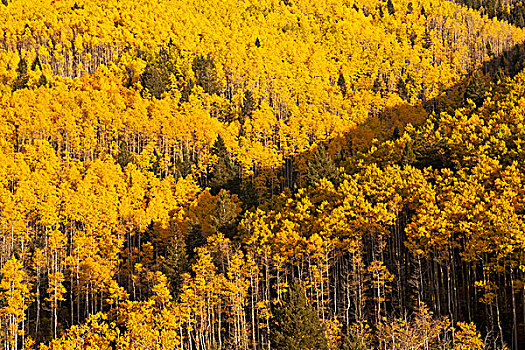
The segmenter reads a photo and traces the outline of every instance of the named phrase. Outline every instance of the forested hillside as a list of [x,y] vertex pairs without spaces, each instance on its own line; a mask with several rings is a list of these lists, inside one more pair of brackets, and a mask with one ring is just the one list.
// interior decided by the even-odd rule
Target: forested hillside
[[[51,1],[3,0],[0,6],[0,222],[0,339],[5,349],[501,349],[518,349],[525,341],[525,145],[525,74],[523,66],[525,32],[516,21],[447,1],[417,0],[319,0],[203,1],[169,0]],[[519,3],[506,6],[510,15]]]

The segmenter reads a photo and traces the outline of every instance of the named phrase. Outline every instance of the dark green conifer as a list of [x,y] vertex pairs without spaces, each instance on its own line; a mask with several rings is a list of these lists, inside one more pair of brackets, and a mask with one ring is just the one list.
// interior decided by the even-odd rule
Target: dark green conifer
[[408,141],[407,141],[404,148],[401,162],[401,166],[404,167],[410,165],[411,165],[415,162],[416,158],[413,149],[412,142]]
[[404,99],[407,99],[408,95],[408,90],[405,81],[400,77],[397,84],[397,88],[399,96]]
[[334,184],[338,184],[340,179],[340,172],[335,163],[328,153],[324,149],[324,147],[320,146],[314,155],[314,160],[307,162],[308,166],[307,170],[306,179],[307,185],[313,185],[317,183],[322,179],[325,178]]
[[119,150],[116,159],[117,163],[123,168],[125,168],[129,163],[133,161],[133,156],[130,151],[129,152],[128,146],[126,141],[122,141],[119,146]]
[[26,88],[29,81],[29,77],[27,74],[28,69],[27,62],[23,57],[19,62],[18,65],[17,69],[18,75],[13,85],[13,91],[15,91],[21,89]]
[[387,8],[388,12],[390,15],[394,15],[395,11],[394,4],[393,6],[392,0],[388,0],[387,3]]
[[34,70],[38,67],[41,71],[42,70],[42,66],[40,61],[38,55],[37,55],[31,66],[31,70],[35,71]]
[[212,58],[210,56],[206,57],[202,56],[196,56],[192,64],[192,68],[195,74],[196,84],[202,87],[205,92],[211,95],[216,94],[220,94],[221,90],[221,86],[216,73],[215,65]]
[[476,71],[469,80],[465,89],[464,98],[465,102],[469,99],[473,101],[478,107],[482,105],[484,100],[487,89],[485,83],[480,75]]
[[215,208],[210,218],[213,226],[217,232],[223,233],[225,237],[234,238],[236,234],[240,209],[236,202],[233,199],[229,192],[225,190],[221,190],[217,196],[217,200]]
[[392,140],[396,140],[400,138],[400,133],[399,128],[400,127],[396,126],[393,131],[392,138]]
[[241,108],[242,121],[244,121],[244,117],[251,117],[253,113],[253,112],[256,108],[256,103],[252,93],[249,89],[244,93],[243,102]]
[[158,68],[151,64],[148,64],[145,69],[141,77],[141,82],[144,89],[148,92],[154,97],[158,99],[160,98],[162,94],[166,91],[168,86],[170,82],[169,77],[162,73]]
[[226,189],[233,193],[239,193],[239,175],[234,163],[230,159],[229,153],[221,136],[219,135],[212,148],[211,153],[217,156],[217,161],[210,176],[209,185],[211,189],[211,193],[214,195],[218,194],[221,189]]
[[292,287],[278,303],[273,313],[273,317],[271,327],[271,345],[272,349],[283,350],[328,350],[328,344],[325,333],[325,328],[322,323],[317,312],[308,301],[306,297],[304,288],[298,283],[294,283]]
[[181,285],[182,281],[182,274],[189,270],[188,257],[186,250],[186,243],[176,234],[169,238],[169,241],[166,250],[166,256],[163,262],[163,269],[166,276],[169,280],[173,291],[177,292]]
[[347,89],[345,79],[343,73],[340,73],[337,82],[337,84],[339,87],[344,98],[345,96],[346,98]]

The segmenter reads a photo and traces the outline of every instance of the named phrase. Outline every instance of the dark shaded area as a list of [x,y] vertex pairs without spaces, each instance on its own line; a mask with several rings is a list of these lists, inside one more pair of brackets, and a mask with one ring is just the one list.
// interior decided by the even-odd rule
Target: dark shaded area
[[506,21],[518,27],[523,28],[525,25],[525,6],[522,1],[512,0],[510,2],[510,11],[507,11],[507,2],[503,2],[498,0],[452,0],[457,3],[465,5],[471,8],[479,11],[493,18],[500,20]]

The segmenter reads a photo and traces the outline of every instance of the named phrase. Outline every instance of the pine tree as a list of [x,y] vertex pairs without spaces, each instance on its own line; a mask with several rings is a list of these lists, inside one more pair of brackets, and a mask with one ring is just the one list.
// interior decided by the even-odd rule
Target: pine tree
[[216,232],[221,232],[226,237],[234,237],[235,235],[238,223],[238,217],[241,210],[238,204],[237,195],[230,195],[228,191],[222,189],[217,196],[215,208],[211,216],[212,225]]
[[246,117],[251,117],[253,113],[253,112],[256,108],[256,104],[255,100],[251,91],[247,90],[244,94],[243,101],[241,109],[241,114],[242,116],[241,121],[243,124],[245,116]]
[[337,85],[338,85],[343,96],[343,98],[346,97],[347,91],[347,89],[345,79],[343,73],[340,73],[337,81]]
[[388,12],[390,15],[394,15],[395,11],[394,4],[393,6],[392,0],[388,0],[387,3],[387,8]]
[[328,349],[327,339],[325,333],[325,328],[322,324],[317,312],[307,300],[304,289],[297,281],[292,287],[278,303],[273,313],[273,317],[271,327],[271,344],[273,349],[296,350],[309,350],[313,349],[324,350]]
[[35,71],[34,70],[38,67],[41,71],[42,70],[42,66],[40,61],[39,56],[36,56],[36,57],[31,66],[31,70]]
[[399,96],[404,99],[407,99],[408,95],[408,90],[405,81],[400,77],[397,84],[397,88]]
[[43,86],[47,86],[48,82],[48,81],[45,75],[42,73],[37,83],[37,85],[38,87]]
[[201,55],[196,57],[193,61],[192,66],[195,76],[196,80],[196,84],[202,87],[205,92],[211,95],[216,94],[220,94],[221,90],[221,86],[218,78],[215,66],[213,59],[209,56],[205,57]]
[[411,165],[415,162],[416,158],[414,153],[413,150],[412,142],[408,141],[407,141],[404,148],[403,153],[401,164],[404,167],[410,165]]
[[184,273],[188,272],[189,268],[188,257],[186,250],[186,243],[175,233],[170,239],[166,251],[166,256],[163,265],[164,273],[169,280],[173,291],[178,292],[183,281],[182,277]]
[[19,61],[17,69],[18,75],[13,85],[13,91],[14,91],[26,88],[29,81],[29,77],[27,73],[28,69],[27,65],[27,61],[23,58]]
[[473,101],[478,107],[482,105],[484,100],[487,88],[483,80],[477,71],[468,82],[466,88],[465,87],[464,100],[466,101],[469,99]]
[[170,82],[169,77],[164,74],[156,67],[154,65],[148,64],[145,69],[141,77],[141,83],[144,89],[143,92],[147,92],[157,99],[159,99],[164,92],[167,91],[168,86]]
[[313,185],[317,183],[322,179],[325,178],[334,184],[338,184],[340,177],[340,172],[336,165],[328,153],[325,151],[323,146],[320,146],[314,155],[314,159],[308,162],[308,165],[306,177],[307,185]]
[[238,173],[234,164],[230,159],[229,153],[224,142],[223,138],[219,135],[212,148],[211,153],[217,157],[217,161],[211,174],[209,184],[211,188],[211,193],[214,195],[218,194],[221,189],[229,190],[230,192],[238,194],[240,189],[240,185]]

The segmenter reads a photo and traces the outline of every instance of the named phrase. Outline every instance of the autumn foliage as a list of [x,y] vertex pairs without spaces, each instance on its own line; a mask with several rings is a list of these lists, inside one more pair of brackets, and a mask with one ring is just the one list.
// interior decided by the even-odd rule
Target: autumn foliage
[[521,72],[525,32],[516,26],[449,1],[408,0],[116,1],[4,0],[0,6],[0,210],[0,341],[6,349],[332,349],[518,349],[525,336],[523,310],[525,306],[525,194],[524,143],[525,73]]

